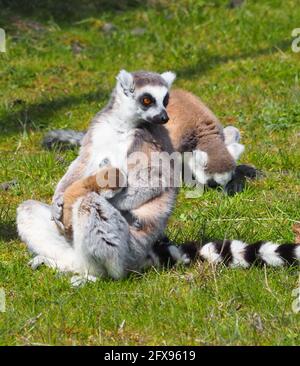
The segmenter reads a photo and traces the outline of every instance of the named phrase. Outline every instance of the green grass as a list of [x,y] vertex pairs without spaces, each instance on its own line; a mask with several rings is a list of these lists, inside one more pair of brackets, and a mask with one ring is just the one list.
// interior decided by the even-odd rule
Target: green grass
[[[179,75],[175,84],[199,95],[220,118],[223,125],[232,124],[241,129],[246,152],[241,161],[257,166],[265,172],[266,178],[248,184],[244,192],[231,198],[218,191],[208,191],[198,199],[186,199],[182,191],[168,228],[168,234],[177,240],[196,239],[201,235],[217,238],[238,238],[251,242],[257,240],[293,241],[292,224],[300,218],[300,106],[299,67],[300,55],[291,52],[292,30],[300,27],[300,15],[297,0],[279,0],[249,1],[241,8],[229,9],[226,1],[124,1],[122,6],[110,1],[74,1],[72,6],[53,0],[45,1],[43,8],[35,1],[25,5],[18,0],[1,1],[0,27],[7,31],[7,53],[0,54],[0,182],[17,179],[18,184],[6,192],[0,192],[0,286],[6,291],[6,312],[0,314],[0,344],[18,344],[171,345],[300,345],[300,315],[292,312],[293,290],[299,286],[298,268],[241,270],[197,264],[191,268],[159,272],[152,270],[140,276],[134,276],[122,281],[102,280],[79,289],[70,289],[69,276],[62,276],[47,268],[33,272],[27,265],[29,255],[17,236],[15,226],[15,211],[18,204],[29,198],[50,202],[55,186],[77,152],[45,152],[39,144],[45,132],[54,128],[85,129],[91,118],[107,101],[113,86],[116,73],[122,68],[130,70],[146,69],[157,71],[173,70]],[[107,34],[102,30],[103,23],[114,23],[116,30]],[[134,28],[145,28],[143,35],[131,34]]]

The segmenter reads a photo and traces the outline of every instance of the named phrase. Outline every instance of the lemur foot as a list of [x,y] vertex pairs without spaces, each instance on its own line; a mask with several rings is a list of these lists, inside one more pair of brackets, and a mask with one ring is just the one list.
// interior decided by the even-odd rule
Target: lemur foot
[[29,264],[32,269],[35,270],[41,266],[41,265],[45,265],[51,268],[56,268],[56,264],[54,260],[46,257],[45,256],[37,255],[39,256],[35,256],[32,260],[30,260],[28,264]]
[[71,277],[71,286],[74,287],[80,287],[84,285],[89,282],[96,282],[97,278],[97,277],[90,275],[85,275],[87,276],[81,275],[75,275]]

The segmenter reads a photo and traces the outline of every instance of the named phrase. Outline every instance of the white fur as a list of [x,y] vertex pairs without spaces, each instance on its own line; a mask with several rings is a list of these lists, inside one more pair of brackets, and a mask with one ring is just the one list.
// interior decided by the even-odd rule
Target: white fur
[[300,245],[296,245],[295,252],[296,257],[299,261],[300,259]]
[[162,72],[161,76],[167,83],[169,88],[170,88],[176,78],[176,74],[170,71],[168,71],[163,73]]
[[123,89],[124,93],[128,95],[134,91],[134,82],[132,74],[128,72],[125,70],[121,70],[117,76],[116,78],[118,82],[117,84],[117,88],[120,87]]
[[244,252],[247,245],[243,242],[238,240],[233,240],[231,243],[231,250],[233,259],[231,263],[230,262],[230,267],[237,267],[241,266],[242,267],[247,268],[250,266],[248,262],[244,259]]
[[39,258],[36,259],[30,263],[32,267],[36,268],[42,264],[57,268],[61,271],[65,272],[72,271],[80,271],[80,264],[76,257],[74,250],[61,234],[58,231],[55,223],[51,219],[51,213],[50,206],[32,200],[30,201],[26,201],[17,208],[17,225],[19,234],[22,240],[27,244],[28,248],[32,253],[37,254]]
[[222,262],[222,258],[221,255],[216,252],[214,243],[212,242],[205,244],[200,250],[200,255],[209,262],[212,263],[216,263],[214,264],[220,263]]
[[231,180],[233,172],[229,171],[231,172],[220,173],[216,173],[212,175],[213,179],[219,184],[222,186],[224,186]]
[[244,145],[237,143],[233,143],[229,145],[227,145],[227,148],[232,157],[236,160],[235,161],[239,160],[240,157],[244,151],[245,148]]
[[85,176],[89,176],[96,173],[99,169],[99,166],[102,161],[107,158],[112,166],[116,167],[126,172],[127,170],[127,152],[129,147],[132,142],[133,138],[133,133],[129,131],[118,130],[112,123],[106,122],[101,122],[95,127],[92,139],[92,151],[89,162],[85,170]]
[[84,285],[89,282],[96,282],[97,278],[97,277],[90,275],[75,275],[71,277],[71,286],[76,288]]
[[228,126],[223,129],[224,139],[225,145],[229,145],[233,143],[237,143],[240,142],[240,133],[238,129],[236,127],[232,126]]
[[260,257],[269,265],[272,266],[283,266],[284,264],[284,260],[275,252],[279,245],[280,244],[275,244],[271,242],[267,242],[260,247],[259,252]]

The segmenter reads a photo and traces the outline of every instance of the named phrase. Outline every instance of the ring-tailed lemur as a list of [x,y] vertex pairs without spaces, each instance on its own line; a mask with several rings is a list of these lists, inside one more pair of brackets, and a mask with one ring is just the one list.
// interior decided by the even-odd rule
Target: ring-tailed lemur
[[[123,278],[128,272],[141,270],[144,266],[155,242],[162,236],[176,199],[177,189],[175,184],[166,184],[165,180],[172,176],[173,169],[170,165],[170,175],[166,175],[160,164],[166,155],[162,155],[158,166],[150,159],[140,159],[136,165],[127,158],[136,152],[142,153],[147,157],[153,152],[166,152],[170,154],[174,151],[167,132],[163,125],[169,120],[166,110],[168,92],[175,77],[171,72],[160,74],[144,72],[130,73],[122,70],[117,77],[117,83],[107,107],[97,114],[83,140],[79,155],[57,186],[53,199],[52,207],[36,201],[26,201],[18,207],[17,221],[18,231],[22,239],[35,255],[31,263],[33,269],[43,263],[63,271],[68,271],[90,276],[107,275],[115,279]],[[113,167],[125,172],[128,185],[121,190],[111,191],[110,196],[95,192],[90,192],[79,198],[72,206],[73,241],[66,239],[62,222],[63,202],[64,193],[73,183],[96,174],[105,160]],[[154,186],[145,184],[149,173],[158,178],[158,184]]]
[[[193,152],[185,161],[185,168],[191,170],[195,178],[198,183],[212,187],[219,185],[223,186],[226,192],[231,195],[242,190],[244,186],[245,178],[256,178],[259,172],[254,168],[246,165],[236,166],[236,162],[244,150],[244,146],[239,143],[240,139],[240,134],[238,129],[232,126],[229,126],[223,129],[216,116],[202,103],[200,99],[191,93],[180,89],[175,89],[170,92],[169,102],[167,107],[167,111],[169,118],[169,122],[165,125],[168,131],[175,150],[182,153]],[[50,149],[56,145],[66,148],[72,146],[79,146],[85,133],[69,130],[55,130],[50,132],[43,138],[43,147]]]
[[[197,257],[215,263],[223,262],[232,266],[247,267],[254,263],[265,263],[271,265],[281,265],[299,260],[300,256],[299,246],[264,243],[248,245],[239,241],[210,242],[201,247],[194,243],[177,246],[167,240],[161,239],[176,198],[177,189],[172,186],[163,190],[159,187],[138,189],[132,180],[138,176],[130,177],[131,169],[127,171],[128,186],[116,194],[106,197],[92,191],[76,201],[72,208],[73,214],[73,242],[68,241],[59,229],[64,230],[61,220],[64,193],[69,186],[78,180],[96,174],[104,159],[109,161],[113,167],[126,171],[125,161],[130,152],[139,151],[163,151],[172,152],[173,148],[166,129],[159,124],[167,122],[168,116],[165,109],[167,102],[167,94],[175,76],[171,73],[158,74],[141,72],[130,74],[123,71],[119,73],[117,85],[108,106],[96,116],[84,138],[78,158],[73,162],[57,187],[53,200],[52,211],[50,206],[36,201],[27,201],[19,206],[17,220],[19,234],[30,250],[36,254],[31,264],[34,269],[43,263],[63,271],[76,272],[92,280],[96,276],[107,275],[115,279],[122,278],[131,271],[139,271],[152,265],[183,263],[187,264]],[[160,176],[160,167],[150,166],[156,171],[156,175]],[[142,170],[150,169],[148,165],[142,166]]]

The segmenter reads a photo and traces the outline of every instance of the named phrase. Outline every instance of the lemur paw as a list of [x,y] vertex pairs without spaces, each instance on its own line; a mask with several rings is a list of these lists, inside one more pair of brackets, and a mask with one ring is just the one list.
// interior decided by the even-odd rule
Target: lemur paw
[[143,228],[143,224],[138,217],[133,214],[132,213],[132,217],[133,221],[131,225],[137,230],[141,230]]
[[99,165],[99,168],[103,168],[104,167],[110,165],[110,160],[107,158],[106,158],[102,160]]
[[97,277],[90,275],[85,275],[87,276],[81,275],[75,275],[71,277],[71,286],[74,287],[80,287],[84,285],[89,282],[96,282],[97,278]]
[[63,207],[64,203],[63,194],[61,194],[54,198],[54,199],[52,203],[51,210],[52,219],[56,224],[58,227],[60,231],[64,232],[64,226],[61,220],[62,220],[63,212]]
[[41,266],[41,265],[45,265],[51,268],[55,268],[56,266],[55,261],[51,259],[44,256],[38,255],[39,256],[35,256],[32,260],[30,260],[28,264],[29,264],[32,269],[35,270]]
[[112,198],[123,189],[121,187],[120,189],[108,190],[104,190],[100,192],[100,195],[106,199],[108,200]]

